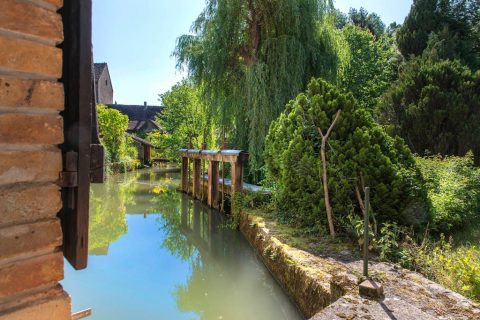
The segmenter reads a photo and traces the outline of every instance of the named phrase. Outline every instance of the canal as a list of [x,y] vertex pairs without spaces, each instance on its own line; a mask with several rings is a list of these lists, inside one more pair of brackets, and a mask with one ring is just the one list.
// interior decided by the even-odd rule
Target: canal
[[64,288],[72,296],[72,310],[77,311],[92,307],[93,315],[88,319],[137,319],[141,320],[160,319],[204,319],[293,320],[303,318],[267,270],[239,231],[227,227],[223,215],[175,190],[179,184],[180,174],[171,168],[155,168],[111,177],[105,184],[92,186],[90,196],[89,263],[87,270],[75,271],[66,262]]

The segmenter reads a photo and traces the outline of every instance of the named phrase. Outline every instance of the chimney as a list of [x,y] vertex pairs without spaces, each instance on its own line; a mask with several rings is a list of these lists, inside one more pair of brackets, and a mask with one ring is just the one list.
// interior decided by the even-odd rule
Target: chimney
[[144,101],[144,105],[146,108],[147,104],[147,103],[148,102]]

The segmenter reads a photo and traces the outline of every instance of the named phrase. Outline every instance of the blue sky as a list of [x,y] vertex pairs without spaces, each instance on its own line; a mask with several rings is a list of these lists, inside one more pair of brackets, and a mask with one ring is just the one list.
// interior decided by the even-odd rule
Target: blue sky
[[[93,41],[95,62],[104,62],[108,63],[114,89],[114,98],[118,103],[129,104],[143,104],[144,100],[149,104],[158,104],[158,94],[167,91],[178,81],[182,79],[183,75],[175,69],[175,60],[171,56],[177,37],[188,32],[192,23],[204,7],[205,0],[93,0]],[[378,0],[335,0],[336,7],[345,12],[351,7],[358,8],[362,6],[369,11],[378,13],[387,25],[394,21],[401,23],[408,13],[412,0],[398,0],[394,1]]]

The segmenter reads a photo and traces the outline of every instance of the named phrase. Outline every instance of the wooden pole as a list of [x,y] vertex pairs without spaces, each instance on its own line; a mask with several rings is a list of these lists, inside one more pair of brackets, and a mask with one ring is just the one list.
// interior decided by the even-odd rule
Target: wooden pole
[[211,207],[218,208],[218,198],[219,171],[219,162],[217,161],[211,161],[209,162],[208,173],[208,205]]
[[201,160],[199,159],[194,159],[193,162],[193,196],[196,200],[201,198]]
[[233,163],[232,164],[232,194],[234,194],[243,190],[243,163],[239,162],[235,162]]
[[182,169],[181,167],[182,172],[182,176],[181,180],[182,184],[182,192],[187,193],[188,193],[188,158],[186,157],[182,157]]
[[368,267],[369,235],[369,220],[370,198],[370,189],[369,187],[365,187],[365,205],[364,226],[364,260],[363,271],[363,275],[368,278]]

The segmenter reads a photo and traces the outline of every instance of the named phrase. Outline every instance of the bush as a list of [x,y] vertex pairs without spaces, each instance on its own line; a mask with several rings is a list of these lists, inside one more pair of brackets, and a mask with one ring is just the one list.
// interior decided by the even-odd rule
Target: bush
[[442,158],[438,156],[423,158],[419,157],[415,160],[425,179],[428,192],[428,197],[432,206],[432,222],[431,226],[434,231],[441,232],[448,232],[460,228],[480,215],[480,169],[474,166],[473,156],[471,152],[464,157],[454,157],[454,156]]
[[329,139],[327,149],[328,174],[329,178],[328,187],[330,191],[335,224],[341,227],[348,225],[347,216],[351,213],[361,214],[355,192],[356,187],[361,191],[363,186],[370,186],[372,190],[371,202],[373,210],[379,222],[396,222],[402,225],[420,225],[426,223],[428,217],[426,208],[426,195],[423,190],[423,183],[411,152],[401,139],[388,136],[381,127],[374,122],[368,111],[358,107],[351,94],[343,94],[333,86],[322,80],[312,80],[306,92],[301,94],[287,105],[286,110],[271,126],[266,142],[266,159],[267,179],[275,188],[275,199],[282,218],[301,227],[316,227],[320,230],[324,230],[326,220],[323,190],[321,180],[321,162],[319,158],[320,139],[317,129],[317,125],[326,131],[337,111],[342,108],[341,116]]
[[479,302],[480,300],[480,248],[473,246],[464,246],[457,248],[452,248],[452,240],[448,241],[442,236],[439,242],[424,241],[421,245],[417,245],[412,239],[402,245],[401,256],[401,261],[402,266],[419,272],[431,279],[451,289]]

